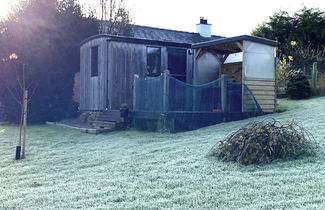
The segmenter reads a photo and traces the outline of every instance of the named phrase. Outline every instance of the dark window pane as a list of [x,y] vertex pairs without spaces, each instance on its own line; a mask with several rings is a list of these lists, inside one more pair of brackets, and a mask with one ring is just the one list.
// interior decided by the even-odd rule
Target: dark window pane
[[146,74],[149,76],[157,76],[161,74],[161,48],[153,47],[147,47],[147,69]]
[[91,76],[98,76],[98,46],[94,46],[96,47],[91,47]]
[[187,51],[186,49],[174,48],[168,48],[168,69],[170,70],[170,74],[175,77],[175,78],[184,82],[186,82],[186,61]]

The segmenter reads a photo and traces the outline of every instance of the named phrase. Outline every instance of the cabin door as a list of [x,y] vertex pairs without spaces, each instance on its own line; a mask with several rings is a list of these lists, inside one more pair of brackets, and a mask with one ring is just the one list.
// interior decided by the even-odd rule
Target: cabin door
[[167,48],[168,56],[168,69],[170,72],[171,76],[185,83],[188,81],[186,81],[187,63],[187,49],[179,48]]

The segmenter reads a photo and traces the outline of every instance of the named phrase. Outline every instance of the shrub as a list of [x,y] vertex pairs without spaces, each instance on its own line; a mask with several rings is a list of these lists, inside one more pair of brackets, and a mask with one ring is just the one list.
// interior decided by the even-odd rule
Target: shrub
[[317,146],[312,135],[302,127],[293,122],[284,125],[273,119],[263,121],[250,123],[230,135],[224,140],[214,146],[211,150],[211,155],[219,158],[223,161],[232,162],[237,162],[244,165],[253,164],[268,163],[276,159],[291,158],[297,158],[303,155],[313,155]]
[[309,98],[312,94],[311,86],[310,85],[306,76],[300,71],[293,71],[288,78],[288,81],[286,87],[286,92],[289,97],[293,99],[304,99]]

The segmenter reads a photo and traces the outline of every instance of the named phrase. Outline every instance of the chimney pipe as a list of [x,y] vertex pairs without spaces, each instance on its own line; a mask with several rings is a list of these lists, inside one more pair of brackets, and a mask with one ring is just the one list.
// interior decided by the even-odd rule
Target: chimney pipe
[[211,36],[211,24],[208,24],[208,20],[206,19],[203,18],[205,17],[200,17],[200,23],[198,24],[196,24],[196,32],[200,34],[203,37],[210,38]]

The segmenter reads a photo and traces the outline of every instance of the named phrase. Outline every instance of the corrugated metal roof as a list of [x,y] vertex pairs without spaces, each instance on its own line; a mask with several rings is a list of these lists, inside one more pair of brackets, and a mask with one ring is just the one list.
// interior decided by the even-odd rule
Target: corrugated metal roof
[[225,37],[217,36],[213,35],[211,38],[207,38],[203,37],[198,33],[188,32],[173,30],[157,28],[152,27],[135,25],[134,28],[134,36],[135,38],[139,38],[153,40],[165,41],[181,43],[186,43],[191,44],[203,42],[212,40],[216,40]]

